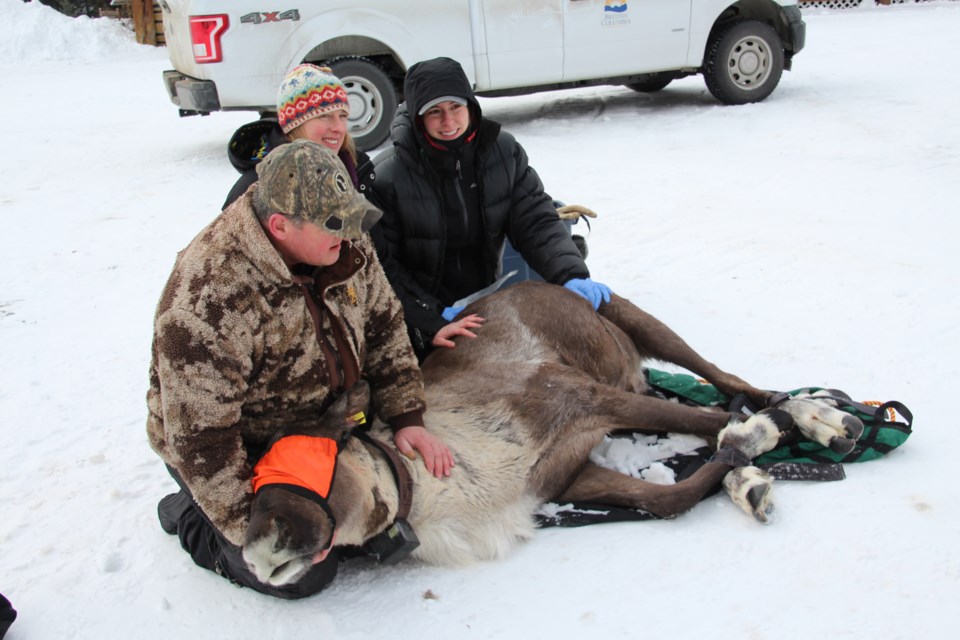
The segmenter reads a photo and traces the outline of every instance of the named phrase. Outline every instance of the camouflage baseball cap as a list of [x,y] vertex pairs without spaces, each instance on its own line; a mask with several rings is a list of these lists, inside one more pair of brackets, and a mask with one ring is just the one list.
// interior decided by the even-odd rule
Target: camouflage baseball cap
[[319,226],[332,235],[347,239],[358,238],[379,220],[383,214],[355,190],[345,168],[337,156],[328,147],[303,139],[276,147],[257,165],[260,194],[263,200],[270,208],[287,215],[300,217]]

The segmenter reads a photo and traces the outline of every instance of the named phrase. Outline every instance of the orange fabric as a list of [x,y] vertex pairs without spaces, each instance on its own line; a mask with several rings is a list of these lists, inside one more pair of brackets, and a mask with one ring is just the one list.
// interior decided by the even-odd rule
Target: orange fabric
[[255,466],[252,481],[255,494],[263,486],[273,484],[290,484],[299,486],[315,492],[324,498],[328,497],[335,467],[337,454],[337,443],[329,438],[313,436],[291,435],[280,439],[273,445]]

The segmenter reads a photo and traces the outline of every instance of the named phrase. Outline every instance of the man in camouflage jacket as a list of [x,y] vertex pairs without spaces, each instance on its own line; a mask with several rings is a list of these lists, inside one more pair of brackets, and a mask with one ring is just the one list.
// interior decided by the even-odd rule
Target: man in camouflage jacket
[[279,427],[317,418],[336,397],[362,377],[371,384],[373,411],[394,428],[396,446],[409,456],[418,450],[429,469],[438,476],[448,474],[453,462],[449,449],[423,428],[423,381],[406,334],[401,307],[383,272],[366,232],[381,214],[355,192],[337,158],[318,144],[302,141],[280,147],[259,164],[260,181],[201,232],[179,256],[157,307],[150,373],[147,429],[150,443],[184,490],[161,501],[160,515],[165,531],[179,534],[181,543],[197,563],[249,587],[283,597],[300,597],[318,591],[335,576],[337,557],[329,557],[289,590],[261,584],[247,569],[240,555],[250,511],[252,466]]

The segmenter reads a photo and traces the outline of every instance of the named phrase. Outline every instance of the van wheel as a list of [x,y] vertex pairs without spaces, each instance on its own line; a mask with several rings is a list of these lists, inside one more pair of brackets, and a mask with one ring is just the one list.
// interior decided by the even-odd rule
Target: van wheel
[[770,95],[776,87],[782,75],[784,64],[783,45],[777,33],[767,24],[754,20],[748,20],[733,23],[725,29],[719,29],[708,44],[703,73],[708,90],[720,101],[726,104],[742,104],[761,101]]
[[393,83],[380,67],[366,58],[336,58],[328,63],[333,72],[342,82],[347,92],[350,106],[349,123],[349,132],[358,148],[365,151],[375,148],[385,141],[398,104],[398,96]]

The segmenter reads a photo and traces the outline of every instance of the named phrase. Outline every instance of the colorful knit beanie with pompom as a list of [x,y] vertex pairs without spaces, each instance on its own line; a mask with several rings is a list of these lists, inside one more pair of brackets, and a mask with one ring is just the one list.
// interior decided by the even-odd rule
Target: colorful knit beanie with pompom
[[329,68],[304,63],[293,68],[285,77],[280,87],[277,98],[277,108],[279,124],[285,134],[307,121],[322,114],[339,109],[346,109],[349,113],[349,100],[344,86]]

